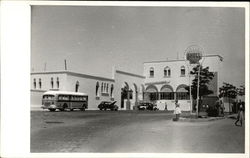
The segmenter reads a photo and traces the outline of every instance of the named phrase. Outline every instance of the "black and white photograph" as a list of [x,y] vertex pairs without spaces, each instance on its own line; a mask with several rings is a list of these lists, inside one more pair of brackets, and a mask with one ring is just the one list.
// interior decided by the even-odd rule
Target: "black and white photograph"
[[[143,2],[99,3],[91,2],[86,4],[68,3],[58,5],[53,3],[35,3],[29,3],[27,12],[29,16],[26,30],[29,30],[28,38],[28,47],[17,46],[17,50],[29,50],[23,64],[21,58],[8,55],[2,57],[2,62],[6,56],[11,60],[17,58],[11,65],[16,67],[28,64],[24,71],[26,75],[22,77],[20,69],[15,70],[16,75],[10,82],[18,82],[18,75],[22,78],[26,77],[24,88],[5,92],[14,95],[25,93],[26,114],[25,121],[28,121],[25,146],[31,155],[47,154],[42,156],[57,154],[119,154],[123,157],[127,154],[143,155],[152,154],[161,154],[165,157],[181,154],[197,154],[201,155],[212,154],[218,154],[228,156],[249,157],[249,100],[248,96],[249,80],[249,35],[249,4],[243,3],[228,3],[224,6],[203,2],[201,6],[194,2],[178,3],[155,3]],[[9,72],[2,68],[2,77]],[[8,108],[1,110],[1,114],[11,108],[9,103]],[[8,50],[8,41],[3,50]],[[8,128],[11,124],[1,123]],[[6,84],[2,84],[1,88],[6,88]],[[1,97],[6,103],[7,99]]]

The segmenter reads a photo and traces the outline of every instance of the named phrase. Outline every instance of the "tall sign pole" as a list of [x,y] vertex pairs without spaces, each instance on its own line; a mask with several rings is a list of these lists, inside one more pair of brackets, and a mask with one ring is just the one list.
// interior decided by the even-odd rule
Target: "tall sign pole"
[[[196,108],[196,113],[198,118],[199,110],[198,111],[199,107],[199,91],[200,75],[200,67],[201,67],[199,62],[202,58],[203,50],[202,48],[196,45],[192,45],[190,46],[186,49],[185,54],[186,60],[188,60],[191,66],[192,64],[195,65],[199,65],[198,73],[197,77],[198,77],[197,87],[197,91]],[[191,99],[191,84],[189,80],[190,88],[190,101]],[[190,75],[190,72],[189,73]],[[191,103],[192,105],[192,102]]]
[[192,107],[193,104],[192,101],[191,84],[191,75],[190,70],[191,64],[188,63],[187,61],[188,61],[186,57],[186,50],[185,52],[185,56],[184,54],[185,60],[185,62],[188,68],[188,72],[189,82],[189,93],[190,107],[190,114],[192,114],[193,105]]
[[200,84],[199,86],[200,82],[200,71],[201,65],[199,64],[198,72],[198,76],[197,87],[197,100],[196,105],[197,105],[196,110],[197,118],[199,115],[199,88]]

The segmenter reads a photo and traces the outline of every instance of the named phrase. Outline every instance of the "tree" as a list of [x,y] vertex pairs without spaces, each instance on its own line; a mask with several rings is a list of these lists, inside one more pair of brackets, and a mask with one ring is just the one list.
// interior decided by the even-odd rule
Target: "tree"
[[245,94],[245,86],[243,85],[241,85],[240,88],[237,88],[237,95],[242,96],[246,95]]
[[[230,99],[235,99],[237,95],[237,88],[231,84],[227,83],[224,82],[222,87],[219,88],[219,95],[220,99],[222,97],[226,97],[228,99],[229,105],[230,107]],[[230,110],[229,112],[231,112]]]
[[[207,67],[203,68],[202,66],[198,65],[197,66],[193,68],[193,69],[190,73],[191,75],[195,75],[195,77],[192,82],[191,88],[191,92],[193,99],[197,99],[197,90],[198,74],[199,68],[200,68],[199,85],[199,97],[200,97],[214,93],[213,92],[213,91],[208,89],[209,82],[213,79],[214,75],[214,73],[209,71],[209,67]],[[190,91],[189,87],[185,87],[185,88],[188,92]]]

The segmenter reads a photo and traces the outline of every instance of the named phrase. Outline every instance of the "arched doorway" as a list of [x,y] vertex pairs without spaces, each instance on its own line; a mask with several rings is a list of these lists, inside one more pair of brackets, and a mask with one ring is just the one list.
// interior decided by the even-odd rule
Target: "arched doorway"
[[176,89],[176,99],[179,100],[189,100],[190,99],[189,94],[187,89],[186,91],[186,87],[189,87],[187,85],[183,84],[179,85]]
[[143,101],[144,99],[145,88],[143,84],[141,84],[140,88],[138,90],[139,94],[138,92],[138,99],[139,101]]
[[121,109],[124,109],[129,110],[130,108],[130,99],[132,99],[132,95],[133,91],[129,88],[129,86],[127,82],[124,82],[124,83],[121,89]]
[[150,101],[150,102],[158,100],[158,92],[157,87],[153,85],[149,85],[146,89],[144,96],[146,101]]
[[164,87],[163,85],[160,91],[160,99],[163,100],[174,100],[174,92],[172,86],[168,85],[164,85]]

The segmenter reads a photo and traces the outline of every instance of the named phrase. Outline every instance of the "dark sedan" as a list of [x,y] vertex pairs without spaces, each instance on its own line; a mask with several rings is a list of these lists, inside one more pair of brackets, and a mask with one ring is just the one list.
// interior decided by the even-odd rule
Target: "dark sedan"
[[154,111],[158,110],[158,109],[155,104],[148,102],[142,102],[144,103],[139,103],[138,108],[138,110],[154,110]]
[[110,109],[112,111],[117,111],[118,110],[118,106],[114,104],[116,103],[116,101],[112,102],[108,101],[102,101],[98,106],[99,109],[102,110],[106,110]]

